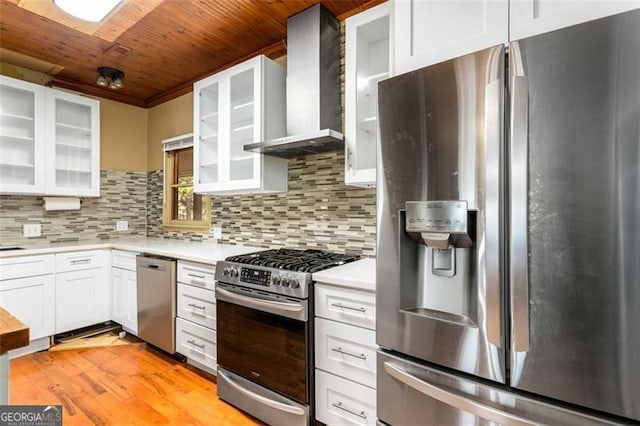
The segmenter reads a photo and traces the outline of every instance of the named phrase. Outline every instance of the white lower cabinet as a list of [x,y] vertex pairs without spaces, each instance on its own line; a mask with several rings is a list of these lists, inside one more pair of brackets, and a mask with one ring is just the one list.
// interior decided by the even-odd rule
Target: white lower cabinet
[[376,390],[320,370],[316,370],[316,419],[328,425],[334,426],[341,425],[376,425]]
[[75,252],[55,255],[57,267],[55,293],[55,333],[61,333],[107,321],[111,319],[111,284],[109,271],[110,259],[108,250],[95,250],[97,251]]
[[376,354],[375,331],[318,318],[315,323],[315,351],[316,367],[333,373],[373,388],[376,388]]
[[30,346],[11,351],[11,358],[19,353],[28,353],[49,348],[48,337],[55,333],[55,260],[54,255],[40,255],[8,258],[0,259],[0,306],[9,312],[29,327]]
[[52,302],[55,296],[55,284],[53,274],[0,281],[0,305],[18,319],[29,327],[29,336],[31,340],[54,335],[54,306]]
[[216,303],[211,290],[203,289],[180,283],[178,284],[177,309],[177,316],[216,331]]
[[[348,288],[346,279],[344,285],[337,285],[320,282],[315,284],[315,379],[316,420],[328,425],[376,425],[376,356],[377,347],[375,339],[375,302],[374,283],[365,288]],[[346,265],[335,269],[350,267]]]
[[112,310],[111,319],[121,325],[124,330],[132,334],[137,335],[138,331],[137,310],[137,292],[136,259],[137,253],[117,250],[112,250]]
[[177,275],[178,279],[177,290],[176,346],[176,351],[187,357],[187,363],[216,375],[217,361],[215,282],[214,283],[215,266],[184,261],[178,261]]
[[193,364],[195,360],[195,365],[208,371],[215,371],[217,364],[217,343],[215,331],[184,320],[180,318],[176,318],[176,350],[183,355]]

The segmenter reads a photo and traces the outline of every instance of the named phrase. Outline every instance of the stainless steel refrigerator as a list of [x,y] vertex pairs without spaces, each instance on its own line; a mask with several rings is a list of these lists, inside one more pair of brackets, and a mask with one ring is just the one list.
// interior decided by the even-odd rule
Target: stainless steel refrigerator
[[381,423],[397,425],[486,424],[590,424],[640,421],[640,9],[511,43],[508,49],[498,46],[389,79],[379,84],[380,149],[378,154],[377,213],[378,217],[377,268],[378,417]]

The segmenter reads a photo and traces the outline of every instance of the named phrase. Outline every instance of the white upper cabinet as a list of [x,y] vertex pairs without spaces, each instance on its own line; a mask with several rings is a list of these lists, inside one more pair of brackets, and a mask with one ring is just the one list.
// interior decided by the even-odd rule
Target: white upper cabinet
[[496,45],[508,42],[509,0],[396,0],[394,4],[393,17],[394,45],[394,74],[397,75]]
[[96,100],[54,89],[48,89],[46,93],[46,111],[50,113],[46,123],[47,143],[47,159],[49,163],[47,167],[46,193],[51,195],[100,196],[100,103]]
[[510,40],[517,40],[596,19],[635,9],[640,7],[640,0],[611,0],[605,1],[565,0],[561,1],[555,0],[510,0]]
[[100,103],[96,100],[0,75],[0,193],[87,196],[100,196],[99,148],[100,142]]
[[194,163],[195,191],[199,193],[227,194],[257,192],[275,192],[287,190],[287,160],[244,151],[244,145],[286,135],[285,118],[285,69],[265,56],[260,55],[194,84]]
[[345,164],[345,180],[347,185],[362,186],[374,186],[376,182],[377,105],[377,90],[378,82],[388,77],[390,72],[390,3],[384,3],[347,19],[345,23]]
[[4,76],[0,76],[0,193],[43,194],[45,185],[45,144],[44,139],[45,131],[44,87]]

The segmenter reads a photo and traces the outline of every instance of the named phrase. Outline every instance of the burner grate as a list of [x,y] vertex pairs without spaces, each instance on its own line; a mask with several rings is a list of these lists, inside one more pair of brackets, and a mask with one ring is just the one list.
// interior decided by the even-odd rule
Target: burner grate
[[265,267],[287,270],[314,273],[332,267],[341,265],[359,259],[359,255],[346,255],[318,250],[308,249],[304,250],[298,249],[273,249],[241,255],[226,257],[226,261]]

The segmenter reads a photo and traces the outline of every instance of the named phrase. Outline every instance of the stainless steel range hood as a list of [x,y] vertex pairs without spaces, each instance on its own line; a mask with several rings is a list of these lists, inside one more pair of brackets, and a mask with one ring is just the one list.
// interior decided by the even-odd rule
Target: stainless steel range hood
[[289,18],[287,25],[287,76],[286,85],[287,117],[287,132],[289,136],[261,142],[244,145],[244,150],[284,158],[291,158],[303,155],[340,150],[344,148],[344,136],[341,132],[342,124],[339,64],[339,22],[319,3]]

